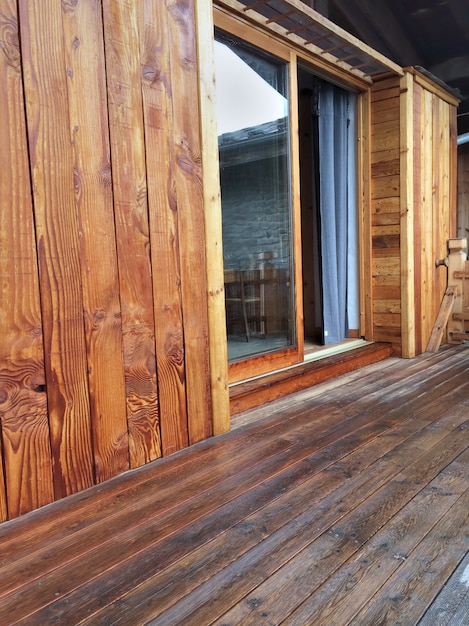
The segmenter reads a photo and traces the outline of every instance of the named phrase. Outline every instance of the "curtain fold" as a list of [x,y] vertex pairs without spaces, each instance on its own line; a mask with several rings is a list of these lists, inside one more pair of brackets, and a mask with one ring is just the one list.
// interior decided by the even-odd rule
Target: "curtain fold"
[[346,91],[322,81],[319,96],[319,144],[320,148],[319,169],[319,182],[320,204],[323,300],[324,344],[338,343],[348,336],[347,294],[348,290],[348,225],[349,195],[349,95]]

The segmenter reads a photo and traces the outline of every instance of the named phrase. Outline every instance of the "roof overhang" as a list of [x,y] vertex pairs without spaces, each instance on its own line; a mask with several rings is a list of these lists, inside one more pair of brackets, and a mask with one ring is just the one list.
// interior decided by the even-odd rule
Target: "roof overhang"
[[375,78],[386,74],[403,75],[404,71],[401,67],[298,0],[215,0],[215,4],[242,15],[254,23],[301,48],[331,65],[371,84]]

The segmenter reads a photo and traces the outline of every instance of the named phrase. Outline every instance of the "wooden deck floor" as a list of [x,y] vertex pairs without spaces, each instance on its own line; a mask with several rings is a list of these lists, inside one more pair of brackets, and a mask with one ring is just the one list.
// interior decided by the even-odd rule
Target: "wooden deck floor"
[[389,359],[238,416],[231,432],[11,522],[0,525],[0,626],[15,624],[141,624],[198,626],[248,624],[410,626],[419,623],[469,549],[469,348],[461,345],[409,361]]

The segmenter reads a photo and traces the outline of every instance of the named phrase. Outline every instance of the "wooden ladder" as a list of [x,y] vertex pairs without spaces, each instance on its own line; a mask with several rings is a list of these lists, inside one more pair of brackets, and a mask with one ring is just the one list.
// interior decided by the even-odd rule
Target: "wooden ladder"
[[448,284],[440,308],[427,348],[427,352],[437,352],[442,342],[446,330],[447,342],[451,344],[459,344],[465,341],[469,341],[469,263],[466,252],[467,246],[466,238],[448,240],[449,255],[446,259],[437,261],[437,265],[446,265],[448,269]]

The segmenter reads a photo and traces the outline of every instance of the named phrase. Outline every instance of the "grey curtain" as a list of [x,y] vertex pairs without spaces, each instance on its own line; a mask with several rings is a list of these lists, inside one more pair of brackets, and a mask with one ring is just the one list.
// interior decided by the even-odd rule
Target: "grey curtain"
[[354,144],[350,139],[350,119],[351,109],[348,92],[326,82],[321,82],[319,97],[319,119],[318,123],[319,135],[319,204],[320,208],[323,300],[324,344],[338,343],[348,336],[349,321],[348,292],[356,289],[350,284],[350,280],[357,280],[353,275],[356,263],[356,250],[350,251],[349,241],[357,242],[356,233],[352,232],[356,227],[356,213],[353,200],[355,187],[354,172],[355,155]]

